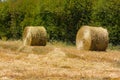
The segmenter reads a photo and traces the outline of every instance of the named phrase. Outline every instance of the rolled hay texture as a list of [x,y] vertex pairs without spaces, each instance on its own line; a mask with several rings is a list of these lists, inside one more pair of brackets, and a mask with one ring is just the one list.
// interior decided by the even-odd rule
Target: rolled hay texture
[[35,27],[31,26],[27,26],[29,27],[25,27],[23,34],[23,45],[26,46],[24,45],[33,46],[45,46],[47,42],[47,34],[46,29],[42,26],[33,26]]
[[84,50],[99,51],[105,51],[108,45],[109,41],[108,33],[107,29],[105,29],[101,27],[96,27],[86,26],[82,26],[78,31],[76,37],[76,45],[78,50]]

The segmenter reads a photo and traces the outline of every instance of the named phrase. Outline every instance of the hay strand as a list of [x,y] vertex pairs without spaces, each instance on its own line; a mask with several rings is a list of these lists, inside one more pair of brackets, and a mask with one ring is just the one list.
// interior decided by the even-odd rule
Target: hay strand
[[108,35],[108,34],[107,30],[101,27],[96,27],[86,26],[82,26],[77,33],[76,38],[76,45],[78,50],[85,50],[100,51],[105,51],[108,45],[109,40]]

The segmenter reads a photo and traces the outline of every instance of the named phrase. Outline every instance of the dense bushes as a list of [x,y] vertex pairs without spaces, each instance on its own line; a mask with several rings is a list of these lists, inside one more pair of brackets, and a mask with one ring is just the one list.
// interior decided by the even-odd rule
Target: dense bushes
[[40,25],[45,26],[49,35],[50,40],[58,40],[63,41],[70,42],[74,43],[75,41],[76,33],[78,29],[79,29],[81,25],[87,25],[102,26],[108,29],[110,34],[110,42],[114,44],[120,44],[120,25],[119,21],[120,17],[120,6],[119,8],[120,1],[118,0],[108,0],[110,1],[102,0],[58,0],[8,0],[5,2],[0,2],[0,37],[6,37],[9,39],[20,39],[22,36],[22,32],[25,27],[25,26],[34,25]]
[[93,16],[94,20],[93,18],[94,22],[93,24],[96,25],[98,25],[106,27],[108,29],[110,38],[110,42],[116,45],[119,45],[120,43],[120,13],[119,15],[120,11],[120,0],[108,0],[110,1],[102,0],[98,0],[100,1],[96,2],[96,6],[94,6],[93,13],[94,18]]

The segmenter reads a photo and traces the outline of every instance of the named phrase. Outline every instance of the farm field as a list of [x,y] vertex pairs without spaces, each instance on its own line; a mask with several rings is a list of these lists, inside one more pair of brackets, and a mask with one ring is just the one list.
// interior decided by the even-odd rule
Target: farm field
[[113,50],[107,49],[107,51],[106,52],[92,51],[81,51],[77,50],[75,46],[69,46],[58,42],[51,44],[53,43],[48,43],[47,46],[27,46],[23,47],[22,45],[22,41],[0,41],[0,80],[120,80],[120,50]]

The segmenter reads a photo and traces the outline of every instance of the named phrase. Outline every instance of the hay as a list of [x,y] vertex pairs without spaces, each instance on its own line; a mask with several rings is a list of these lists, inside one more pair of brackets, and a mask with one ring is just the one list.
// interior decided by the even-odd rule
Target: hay
[[76,45],[78,50],[85,50],[100,51],[105,51],[108,45],[109,40],[108,35],[108,34],[107,30],[101,27],[94,27],[88,26],[84,26],[82,27],[81,27],[77,33],[76,38]]
[[47,41],[47,33],[45,28],[41,26],[33,26],[35,27],[30,26],[28,28],[27,26],[24,30],[23,35],[23,45],[26,46],[24,45],[35,46],[45,46]]

